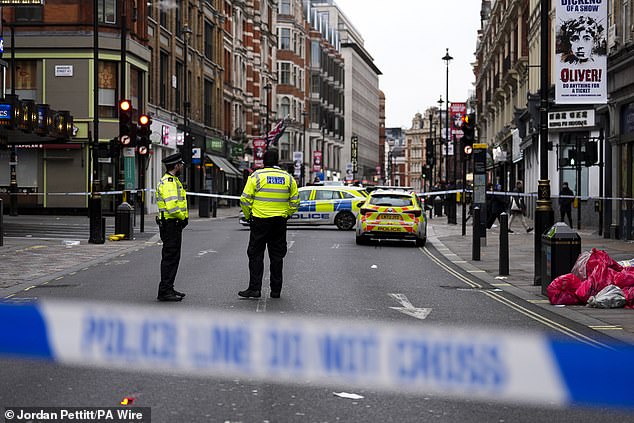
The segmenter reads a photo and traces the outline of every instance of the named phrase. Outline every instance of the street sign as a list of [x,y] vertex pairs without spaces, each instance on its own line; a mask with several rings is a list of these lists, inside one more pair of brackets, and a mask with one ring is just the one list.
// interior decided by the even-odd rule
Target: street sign
[[351,139],[351,154],[352,172],[357,174],[358,170],[358,136],[352,136]]

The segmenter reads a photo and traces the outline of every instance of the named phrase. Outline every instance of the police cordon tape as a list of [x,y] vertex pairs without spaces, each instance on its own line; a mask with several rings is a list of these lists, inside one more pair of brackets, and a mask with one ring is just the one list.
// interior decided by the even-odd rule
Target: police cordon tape
[[539,333],[526,333],[473,328],[459,328],[414,324],[401,324],[295,316],[280,317],[233,312],[167,310],[149,306],[57,301],[44,301],[37,303],[0,303],[0,356],[16,358],[38,358],[62,364],[132,371],[142,371],[208,377],[234,378],[306,386],[333,386],[422,395],[437,394],[441,396],[553,406],[606,406],[634,409],[634,398],[631,394],[631,382],[634,378],[634,346],[620,346],[608,349],[556,339]]
[[[556,195],[549,197],[554,200],[561,198],[579,199],[581,201],[597,200],[616,201],[634,201],[634,198],[626,197],[611,197],[589,196],[562,196]],[[89,196],[94,194],[90,192],[47,193],[40,193],[18,192],[17,195],[30,196],[38,196],[42,195],[57,196]],[[206,197],[238,200],[242,197],[232,195],[207,193],[187,192],[187,197]],[[463,193],[462,189],[455,189],[451,190],[418,192],[417,195],[421,197],[430,197],[448,194]],[[100,195],[119,195],[125,193],[129,193],[134,194],[138,192],[143,192],[154,193],[156,189],[132,189],[134,190],[116,191],[102,191],[94,193]],[[522,193],[503,191],[486,191],[486,194],[496,196],[515,196],[519,195],[525,197],[537,197],[537,193]],[[473,189],[468,189],[463,192],[473,194]]]

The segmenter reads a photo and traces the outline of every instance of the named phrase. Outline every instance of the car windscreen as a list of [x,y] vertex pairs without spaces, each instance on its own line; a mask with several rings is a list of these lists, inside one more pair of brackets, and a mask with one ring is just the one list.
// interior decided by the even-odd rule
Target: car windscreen
[[406,207],[412,205],[412,197],[408,195],[396,194],[375,194],[370,197],[370,204],[376,206],[399,207]]

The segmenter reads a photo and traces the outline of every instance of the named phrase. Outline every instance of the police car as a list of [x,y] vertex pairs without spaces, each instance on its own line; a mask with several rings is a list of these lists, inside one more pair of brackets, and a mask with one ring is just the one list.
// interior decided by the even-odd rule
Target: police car
[[[353,230],[360,206],[366,201],[367,193],[364,188],[345,186],[306,186],[298,189],[300,201],[300,206],[297,212],[288,219],[288,225],[336,225],[339,230]],[[239,223],[245,226],[249,225],[242,212],[240,212]]]
[[416,246],[424,246],[426,242],[427,221],[422,202],[416,193],[409,188],[390,187],[373,190],[369,195],[366,201],[361,207],[356,224],[356,244],[366,244],[372,239],[394,239],[415,241]]

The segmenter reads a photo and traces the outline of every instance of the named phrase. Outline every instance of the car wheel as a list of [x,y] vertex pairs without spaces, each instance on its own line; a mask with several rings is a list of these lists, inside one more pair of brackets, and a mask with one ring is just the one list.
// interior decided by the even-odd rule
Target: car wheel
[[349,212],[340,212],[335,218],[335,224],[339,230],[350,230],[355,226],[356,220],[355,216]]
[[356,244],[359,245],[366,245],[369,243],[367,239],[362,235],[357,235],[356,238]]
[[421,237],[423,238],[417,238],[416,241],[416,247],[424,247],[426,243],[426,237]]

